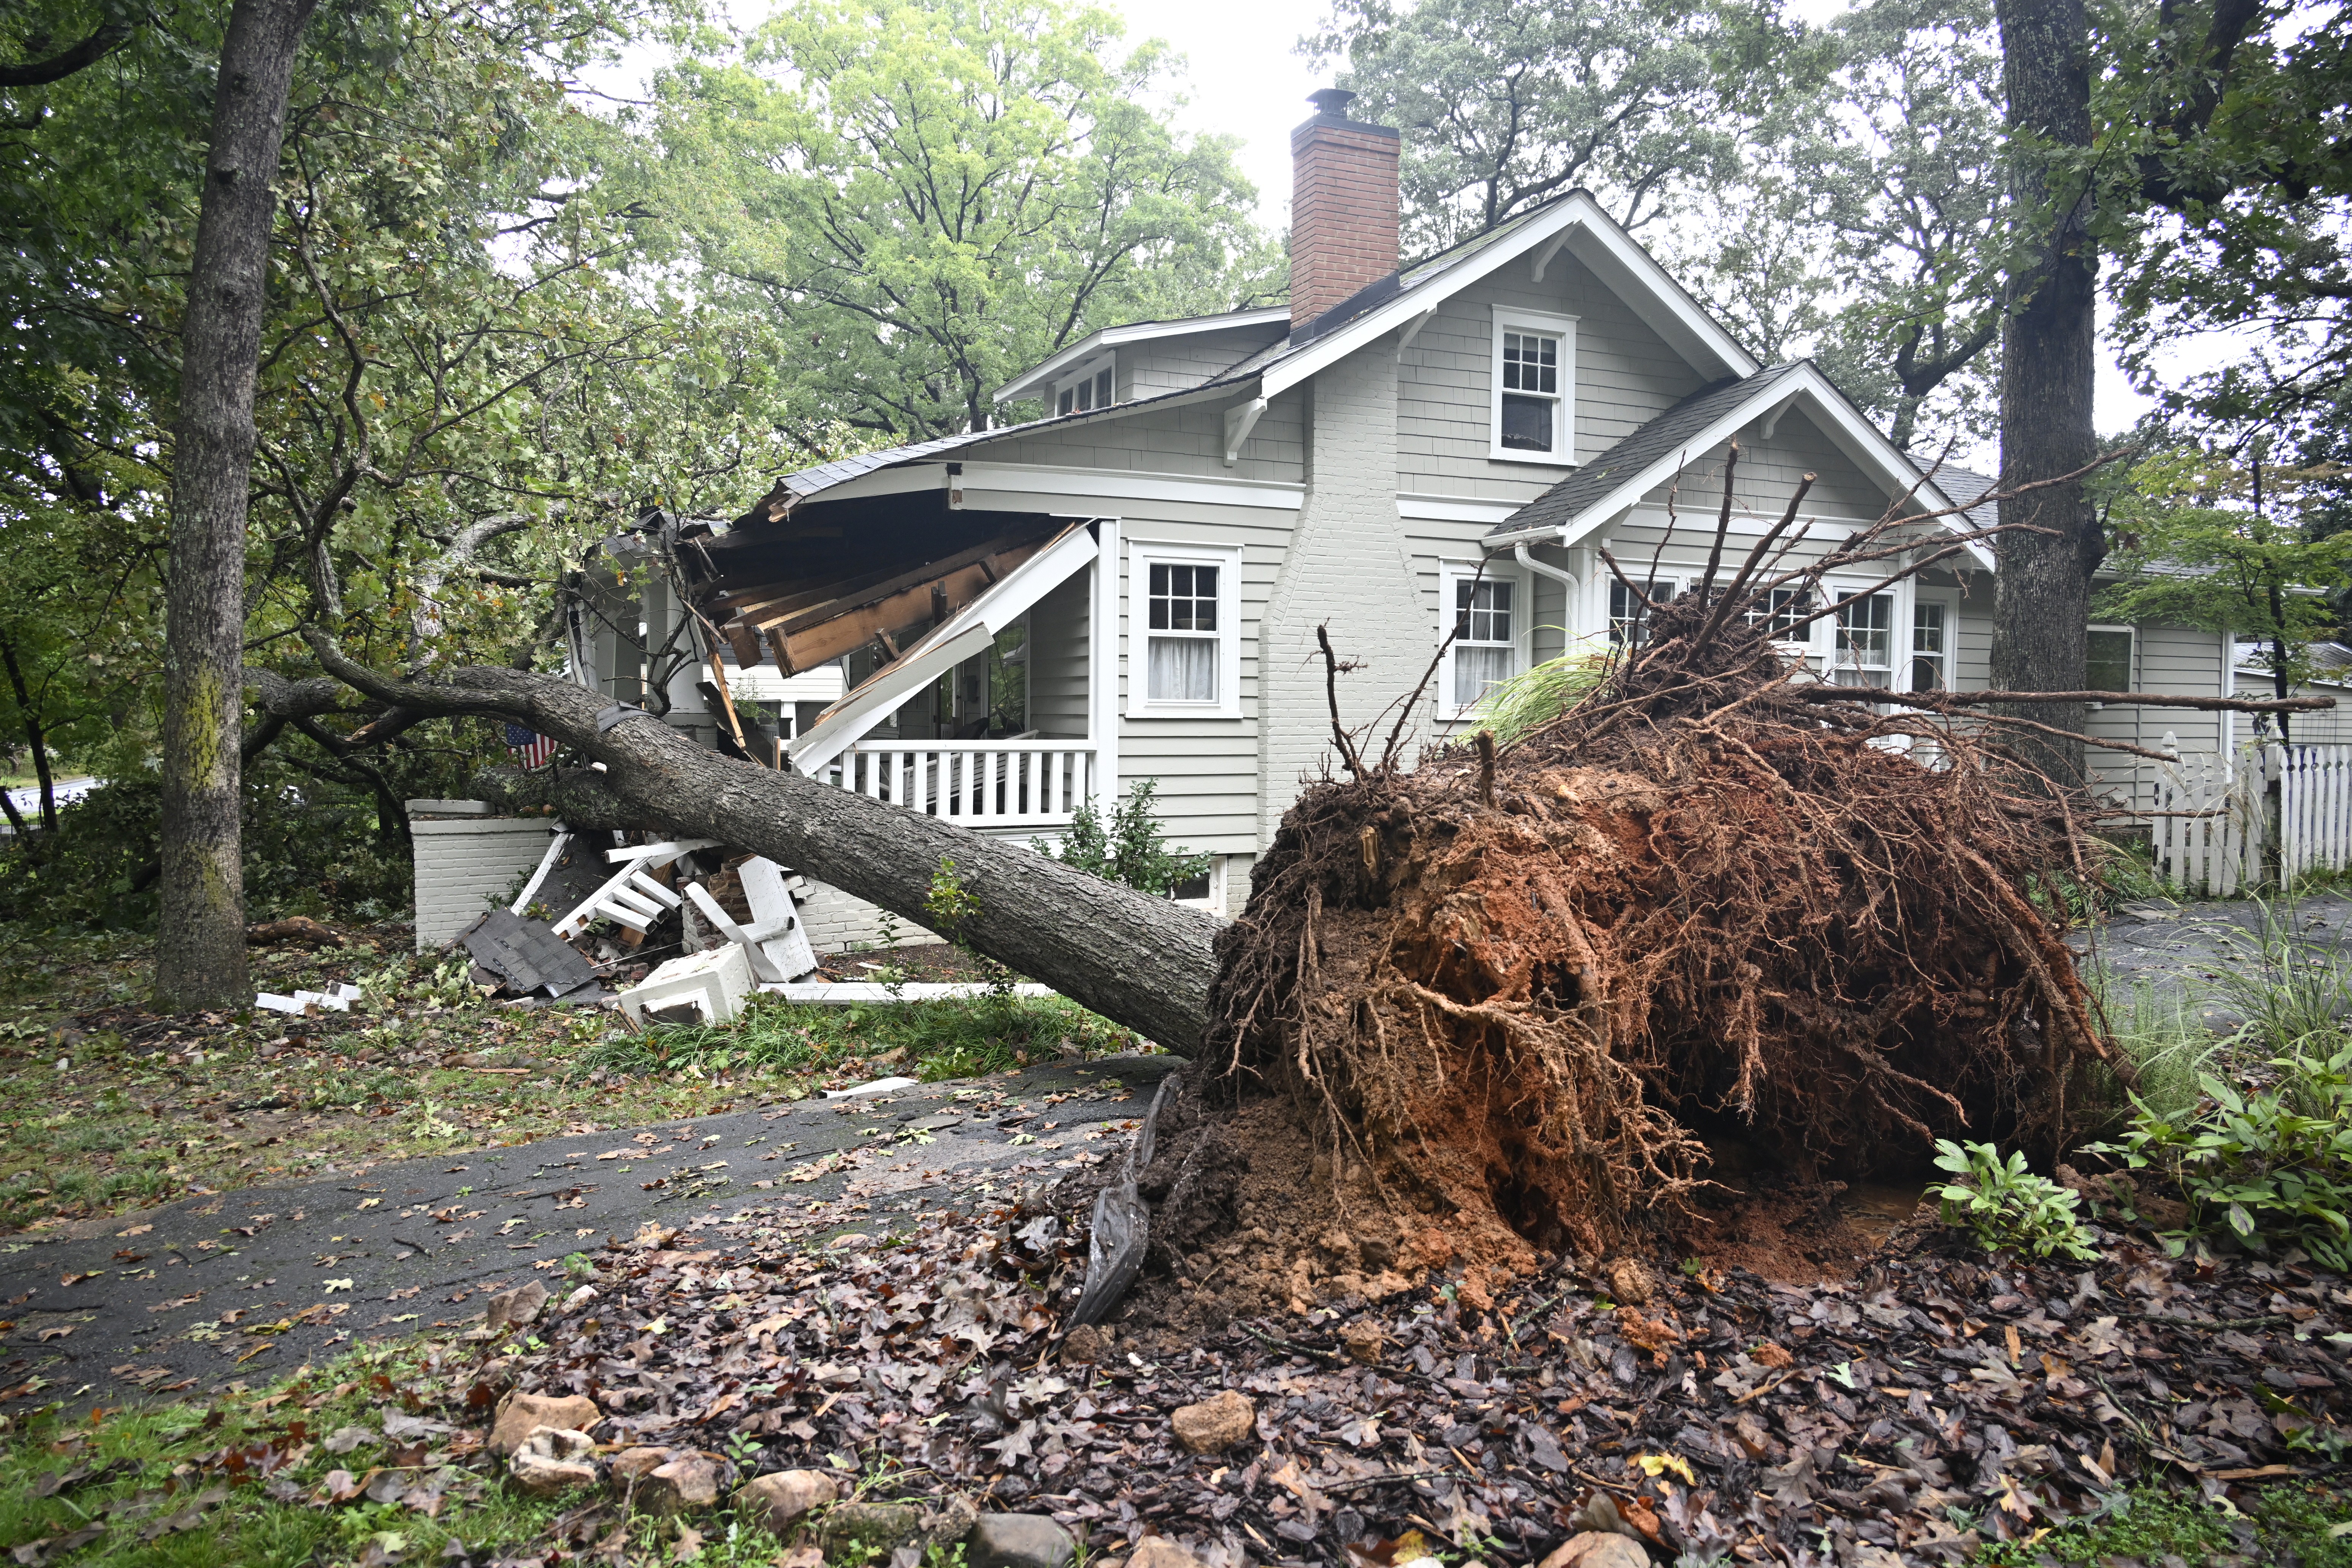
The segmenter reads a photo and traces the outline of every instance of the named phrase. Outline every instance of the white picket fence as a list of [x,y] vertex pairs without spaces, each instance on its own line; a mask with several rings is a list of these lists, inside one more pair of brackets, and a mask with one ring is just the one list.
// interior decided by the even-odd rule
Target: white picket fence
[[[2258,743],[2241,749],[2233,759],[2211,752],[2181,753],[2168,732],[2162,745],[2175,759],[2158,767],[2147,805],[2157,868],[2166,879],[2194,894],[2225,898],[2315,870],[2339,870],[2352,865],[2352,746]],[[2274,819],[2269,785],[2278,784]]]

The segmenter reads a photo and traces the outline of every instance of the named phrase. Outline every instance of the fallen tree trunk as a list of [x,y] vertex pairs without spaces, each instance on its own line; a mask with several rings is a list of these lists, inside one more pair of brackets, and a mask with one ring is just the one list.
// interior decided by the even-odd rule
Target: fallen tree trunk
[[708,751],[653,716],[631,710],[607,727],[598,721],[603,698],[568,680],[511,669],[467,667],[425,679],[392,679],[346,658],[323,633],[305,631],[322,665],[337,679],[394,707],[421,715],[495,715],[525,724],[605,764],[605,772],[495,773],[478,779],[476,787],[508,807],[547,807],[578,827],[648,826],[751,849],[921,925],[933,922],[924,909],[935,871],[947,860],[981,909],[960,933],[979,952],[1182,1055],[1196,1051],[1206,1029],[1208,992],[1216,969],[1211,945],[1223,922],[1204,912],[1070,869],[1027,848],[823,784]]

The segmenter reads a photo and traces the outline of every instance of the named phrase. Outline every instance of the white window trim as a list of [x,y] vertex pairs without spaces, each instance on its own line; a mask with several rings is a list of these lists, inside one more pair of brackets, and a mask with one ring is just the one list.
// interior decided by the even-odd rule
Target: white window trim
[[[1087,360],[1054,382],[1049,395],[1048,407],[1055,417],[1063,414],[1060,405],[1061,395],[1066,389],[1073,389],[1082,383],[1092,383],[1102,371],[1111,373],[1110,401],[1117,402],[1116,353],[1107,352]],[[1092,405],[1090,409],[1109,406],[1108,403]]]
[[1199,908],[1223,918],[1226,910],[1226,874],[1228,857],[1222,855],[1212,855],[1207,874],[1209,887],[1206,895],[1194,899],[1176,898],[1171,901],[1188,907]]
[[[1612,589],[1618,581],[1604,564],[1598,563],[1597,555],[1592,559],[1598,569],[1587,571],[1589,606],[1583,623],[1591,628],[1586,636],[1597,648],[1605,649],[1618,646],[1611,640],[1612,625],[1611,604]],[[1656,572],[1642,580],[1654,584],[1663,584],[1667,600],[1679,594],[1687,584],[1686,573],[1682,567],[1661,563]],[[1642,563],[1626,563],[1629,578]]]
[[[1236,720],[1242,717],[1240,697],[1239,583],[1243,553],[1240,546],[1203,545],[1129,539],[1125,617],[1126,714],[1129,719],[1198,718]],[[1218,700],[1212,702],[1153,701],[1149,696],[1149,626],[1150,568],[1153,563],[1213,565],[1221,568],[1218,579]]]
[[[1475,708],[1456,708],[1451,700],[1454,689],[1454,644],[1446,640],[1454,626],[1455,584],[1481,577],[1478,562],[1444,559],[1439,563],[1439,595],[1434,636],[1445,645],[1435,697],[1440,721],[1458,722],[1470,718]],[[1514,568],[1499,568],[1490,560],[1483,575],[1485,581],[1510,583],[1513,586],[1514,647],[1517,674],[1529,668],[1532,644],[1531,588],[1524,574]]]
[[[1564,468],[1576,466],[1577,436],[1575,362],[1577,317],[1495,306],[1488,367],[1490,388],[1489,430],[1490,459]],[[1503,336],[1507,331],[1534,331],[1560,338],[1558,437],[1562,447],[1548,454],[1504,448],[1501,440]]]

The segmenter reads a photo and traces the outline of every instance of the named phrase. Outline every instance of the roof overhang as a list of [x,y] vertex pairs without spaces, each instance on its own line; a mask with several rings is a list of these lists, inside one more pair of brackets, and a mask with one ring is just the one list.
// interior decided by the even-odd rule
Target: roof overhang
[[1043,548],[903,651],[902,657],[877,672],[845,697],[787,748],[797,772],[816,773],[896,711],[908,698],[965,660],[985,652],[998,635],[1097,555],[1100,547],[1087,521],[1072,522]]
[[1279,326],[1286,333],[1290,318],[1286,305],[1169,321],[1150,321],[1097,330],[1001,387],[992,395],[992,402],[999,404],[1045,395],[1059,375],[1102,351],[1126,344],[1264,326]]
[[1383,303],[1262,371],[1263,395],[1269,397],[1297,384],[1390,331],[1404,329],[1441,302],[1515,261],[1528,260],[1537,274],[1564,247],[1708,379],[1755,374],[1760,365],[1661,265],[1587,194],[1572,192],[1466,259],[1438,268],[1426,280],[1407,284]]
[[[1936,521],[1950,533],[1973,531],[1966,514],[1951,510],[1955,503],[1841,393],[1817,367],[1805,361],[1762,384],[1678,447],[1628,475],[1622,482],[1563,522],[1522,529],[1501,529],[1488,535],[1485,546],[1491,551],[1518,543],[1547,542],[1572,545],[1625,514],[1699,454],[1712,452],[1765,416],[1801,409],[1824,435],[1892,500],[1908,495],[1918,511],[1948,513]],[[1980,570],[1994,570],[1994,557],[1987,541],[1975,541],[1965,546]]]

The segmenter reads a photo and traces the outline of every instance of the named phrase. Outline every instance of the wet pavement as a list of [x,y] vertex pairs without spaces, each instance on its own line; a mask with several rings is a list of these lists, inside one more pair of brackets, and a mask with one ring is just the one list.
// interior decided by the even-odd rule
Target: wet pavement
[[2137,992],[2155,1004],[2185,1003],[2206,1026],[2217,1033],[2232,1033],[2243,1020],[2229,1006],[2231,978],[2254,976],[2263,967],[2264,921],[2273,922],[2293,961],[2352,962],[2352,898],[2332,893],[2269,901],[2137,902],[2122,908],[2092,935],[2078,935],[2074,945],[2092,953],[2089,968],[2105,970],[2109,1008],[2128,1004]]
[[371,1166],[362,1174],[247,1188],[119,1217],[82,1239],[12,1237],[0,1247],[0,1402],[27,1396],[119,1405],[142,1394],[203,1394],[234,1380],[255,1385],[361,1343],[480,1321],[484,1296],[539,1279],[558,1298],[571,1288],[562,1259],[650,1225],[705,1230],[830,1207],[843,1229],[887,1230],[893,1214],[989,1202],[1121,1150],[1153,1087],[1183,1058],[1153,1054],[920,1086],[873,1099],[784,1102],[723,1115]]

